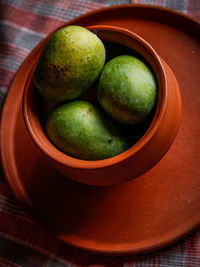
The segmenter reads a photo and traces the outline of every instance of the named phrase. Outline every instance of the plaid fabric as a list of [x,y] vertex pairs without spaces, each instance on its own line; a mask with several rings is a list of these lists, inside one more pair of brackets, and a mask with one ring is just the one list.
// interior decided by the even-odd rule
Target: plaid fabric
[[[131,266],[143,267],[158,266],[164,267],[171,266],[196,267],[200,266],[200,231],[198,231],[182,242],[175,246],[158,252],[143,256],[125,257],[106,257],[94,255],[68,246],[59,240],[50,235],[36,223],[26,214],[22,210],[18,202],[11,191],[0,169],[0,266],[25,266],[29,267],[58,266]],[[71,19],[83,13],[106,6],[123,3],[144,3],[164,6],[178,10],[200,19],[200,0],[137,0],[133,1],[119,0],[98,0],[94,1],[78,0],[40,0],[0,0],[0,7],[1,13],[0,31],[0,107],[2,107],[9,85],[18,68],[29,53],[38,43],[47,34],[67,20]]]

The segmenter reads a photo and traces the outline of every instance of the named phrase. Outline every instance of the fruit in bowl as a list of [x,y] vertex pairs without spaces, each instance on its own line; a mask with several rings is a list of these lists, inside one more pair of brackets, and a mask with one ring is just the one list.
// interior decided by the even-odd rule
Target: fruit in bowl
[[[146,120],[143,124],[131,125],[123,124],[115,119],[109,117],[109,120],[113,120],[124,133],[126,139],[134,134],[136,127],[145,129],[136,141],[131,143],[127,140],[128,146],[123,147],[124,151],[118,151],[116,155],[110,154],[109,158],[91,159],[81,159],[81,154],[74,156],[67,152],[63,153],[62,149],[58,149],[58,143],[54,144],[48,137],[40,118],[41,105],[41,96],[36,89],[34,85],[34,66],[27,80],[23,97],[23,113],[28,132],[37,146],[47,157],[58,170],[66,176],[76,181],[87,184],[102,186],[118,184],[129,180],[138,177],[151,168],[161,159],[168,150],[172,143],[176,135],[179,125],[181,110],[181,102],[178,84],[173,73],[166,63],[162,60],[148,43],[137,35],[127,30],[118,27],[99,25],[86,28],[95,33],[104,45],[109,44],[113,47],[120,45],[128,49],[129,53],[123,50],[113,56],[116,57],[122,55],[134,56],[139,54],[139,58],[148,66],[155,78],[156,94],[153,98],[155,102],[150,109],[150,113],[146,116]],[[56,105],[55,109],[51,110],[47,118],[50,118],[55,111],[61,105],[73,105],[75,101],[80,101],[85,98],[85,93],[77,99]],[[96,82],[86,93],[90,95],[94,94],[94,88],[100,86],[98,76]],[[66,125],[63,120],[59,127],[64,129],[64,139],[66,134]],[[92,105],[96,106],[97,98],[92,100]],[[101,113],[104,112],[104,116],[110,116],[104,111],[102,104]],[[107,56],[110,61],[110,54],[106,48]],[[105,127],[107,131],[111,131],[114,136],[113,130]],[[69,133],[72,126],[67,127]],[[95,132],[97,128],[93,128],[91,132]],[[83,122],[78,122],[84,125],[87,121]],[[100,129],[100,135],[104,135]],[[53,131],[54,132],[57,126],[55,125]],[[77,129],[79,125],[73,126]],[[81,114],[78,108],[79,112],[75,114]],[[88,130],[84,128],[85,133]],[[110,138],[107,138],[108,143]]]
[[62,105],[53,110],[48,118],[45,126],[46,132],[51,141],[62,151],[75,157],[88,160],[98,160],[112,157],[125,151],[128,147],[126,139],[122,131],[115,121],[112,120],[98,108],[86,101],[77,100],[72,102]]
[[73,25],[62,28],[54,33],[47,43],[40,56],[35,70],[34,79],[36,85],[39,91],[46,99],[58,102],[71,100],[76,98],[89,88],[98,76],[102,69],[105,62],[105,49],[103,44],[97,36],[83,27]]
[[[57,102],[75,100],[81,95],[96,81],[98,89],[97,96],[102,109],[96,105],[95,106],[90,103],[81,101],[74,101],[56,108],[50,114],[46,122],[45,129],[48,137],[55,146],[65,153],[74,157],[86,160],[99,160],[109,158],[117,155],[125,151],[128,147],[128,142],[123,131],[116,121],[128,124],[137,124],[146,120],[152,112],[156,103],[157,91],[156,81],[154,75],[150,69],[142,60],[130,55],[122,55],[112,58],[104,67],[105,59],[105,48],[103,43],[94,33],[80,26],[67,26],[55,32],[47,43],[40,56],[34,74],[34,83],[45,100],[52,100]],[[104,111],[109,115],[107,116]]]
[[121,55],[114,58],[107,63],[104,68],[100,76],[98,86],[98,98],[101,105],[104,109],[111,117],[120,122],[128,124],[133,124],[135,125],[144,122],[148,118],[156,104],[157,93],[157,89],[156,80],[153,73],[150,69],[143,61],[138,58],[128,55]]

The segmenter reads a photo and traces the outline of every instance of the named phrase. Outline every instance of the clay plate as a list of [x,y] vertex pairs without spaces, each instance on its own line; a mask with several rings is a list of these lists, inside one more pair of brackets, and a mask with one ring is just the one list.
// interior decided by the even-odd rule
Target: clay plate
[[182,119],[180,128],[174,143],[167,154],[153,169],[142,176],[127,183],[113,187],[96,187],[83,185],[66,179],[54,169],[36,148],[26,132],[21,110],[22,91],[34,58],[39,52],[44,41],[35,48],[22,65],[11,85],[3,110],[1,126],[1,148],[2,162],[6,177],[16,195],[31,211],[36,216],[38,221],[66,242],[79,247],[97,252],[113,254],[144,253],[166,246],[179,239],[199,225],[200,221],[200,142],[199,138],[200,128],[200,92],[199,88],[200,80],[200,44],[197,39],[200,29],[200,24],[183,15],[166,9],[140,5],[123,5],[104,9],[87,14],[69,22],[71,24],[78,24],[84,26],[99,24],[108,24],[128,28],[147,40],[173,70],[180,85],[182,100]]

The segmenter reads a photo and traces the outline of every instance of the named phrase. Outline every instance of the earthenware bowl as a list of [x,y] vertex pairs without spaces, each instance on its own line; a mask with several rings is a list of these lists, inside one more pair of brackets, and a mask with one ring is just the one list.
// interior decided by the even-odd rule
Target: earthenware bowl
[[99,38],[105,43],[117,44],[128,48],[140,55],[149,65],[153,71],[157,81],[158,89],[158,94],[157,103],[154,115],[146,131],[137,142],[124,152],[114,157],[107,159],[95,161],[88,161],[75,158],[65,154],[56,148],[49,140],[44,132],[40,118],[40,113],[41,97],[34,85],[33,81],[34,67],[30,73],[24,89],[23,100],[23,115],[27,130],[32,139],[35,144],[61,173],[67,177],[79,182],[86,184],[98,186],[105,186],[119,184],[140,176],[156,165],[166,153],[169,149],[176,135],[179,125],[181,114],[181,100],[178,83],[172,71],[169,67],[159,56],[156,52],[147,42],[137,35],[128,30],[122,28],[111,26],[100,25],[98,26],[91,26],[87,28],[96,33]]

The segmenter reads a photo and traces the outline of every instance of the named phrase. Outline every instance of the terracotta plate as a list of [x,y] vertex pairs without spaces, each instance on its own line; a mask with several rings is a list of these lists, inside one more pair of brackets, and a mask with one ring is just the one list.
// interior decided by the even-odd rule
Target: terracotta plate
[[199,136],[200,130],[200,44],[198,38],[200,31],[200,25],[196,22],[183,15],[169,10],[147,6],[125,6],[111,7],[85,15],[68,23],[73,24],[86,25],[103,24],[116,25],[130,29],[140,35],[149,42],[162,58],[167,62],[174,72],[180,85],[183,105],[181,126],[175,141],[168,153],[153,169],[144,175],[125,184],[114,187],[101,188],[83,185],[67,180],[53,168],[36,148],[27,134],[24,124],[21,111],[21,100],[24,84],[31,67],[34,58],[40,50],[43,43],[39,44],[32,52],[22,65],[11,85],[3,110],[1,130],[1,144],[2,162],[6,177],[16,195],[37,217],[40,222],[66,242],[79,247],[97,252],[117,254],[140,253],[154,250],[170,244],[184,236],[200,223],[200,140]]

